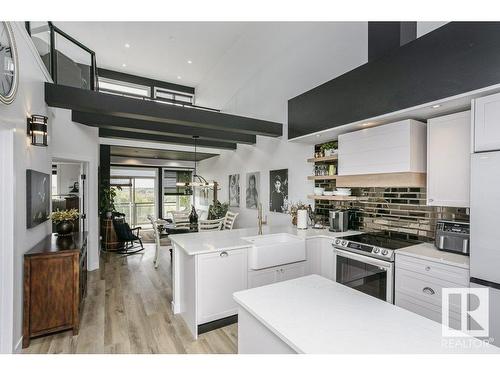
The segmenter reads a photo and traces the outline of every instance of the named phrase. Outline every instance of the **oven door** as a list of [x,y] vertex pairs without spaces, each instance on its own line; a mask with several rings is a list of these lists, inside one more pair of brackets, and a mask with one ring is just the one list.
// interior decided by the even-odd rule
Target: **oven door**
[[347,251],[334,247],[335,257],[335,280],[337,282],[372,296],[393,304],[394,284],[394,264],[389,262]]

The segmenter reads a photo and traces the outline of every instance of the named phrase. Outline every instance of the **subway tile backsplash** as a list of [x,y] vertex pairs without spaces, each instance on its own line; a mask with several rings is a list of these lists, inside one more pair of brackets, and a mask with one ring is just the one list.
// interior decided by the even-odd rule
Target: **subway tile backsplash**
[[[316,201],[315,210],[318,217],[327,222],[329,210],[337,208],[346,209],[356,209],[358,213],[355,225],[359,230],[368,231],[390,231],[405,234],[410,238],[430,241],[434,239],[436,221],[440,219],[463,221],[469,222],[469,217],[465,208],[435,207],[426,206],[426,188],[395,188],[391,187],[381,188],[376,188],[365,188],[353,189],[353,195],[366,196],[366,201],[350,202],[336,202],[324,200]],[[327,184],[319,185],[329,189],[334,187]]]

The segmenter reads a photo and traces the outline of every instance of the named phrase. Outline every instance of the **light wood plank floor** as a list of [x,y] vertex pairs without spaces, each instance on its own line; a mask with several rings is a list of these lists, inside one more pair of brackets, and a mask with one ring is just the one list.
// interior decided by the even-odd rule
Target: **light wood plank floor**
[[146,250],[143,255],[133,255],[125,258],[114,254],[102,254],[100,269],[89,273],[88,293],[82,315],[79,335],[73,337],[70,331],[45,337],[33,339],[29,348],[25,349],[23,353],[163,353],[187,353],[192,354],[237,353],[237,324],[235,324],[200,335],[197,341],[192,340],[188,329],[181,318],[173,315],[170,302],[172,298],[170,257],[168,250],[162,251],[159,269],[153,267],[154,245],[145,243]]

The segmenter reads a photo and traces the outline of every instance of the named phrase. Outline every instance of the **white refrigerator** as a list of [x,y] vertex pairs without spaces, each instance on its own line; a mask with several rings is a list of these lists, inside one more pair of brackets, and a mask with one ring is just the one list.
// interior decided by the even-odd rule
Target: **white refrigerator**
[[473,153],[471,159],[470,223],[470,287],[480,287],[489,289],[489,304],[490,310],[489,319],[489,336],[494,339],[493,345],[500,346],[500,151],[493,152]]

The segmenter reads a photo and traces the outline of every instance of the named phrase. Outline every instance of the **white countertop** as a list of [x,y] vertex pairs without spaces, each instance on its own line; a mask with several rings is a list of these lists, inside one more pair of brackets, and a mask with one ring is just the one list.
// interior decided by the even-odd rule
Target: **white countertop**
[[438,250],[433,243],[420,243],[422,244],[415,245],[408,247],[402,249],[396,250],[396,254],[400,254],[422,259],[438,262],[465,269],[469,269],[469,263],[470,259],[469,256],[463,255],[462,254],[446,252]]
[[[181,248],[189,255],[194,255],[219,251],[225,251],[248,247],[251,247],[250,243],[241,238],[258,235],[258,227],[253,228],[247,228],[218,231],[178,234],[169,236],[170,240]],[[294,234],[307,239],[318,238],[332,238],[361,233],[356,231],[338,232],[331,232],[327,229],[311,229],[301,230],[291,226],[263,226],[263,234],[286,233]]]
[[[500,354],[500,348],[483,343],[474,338],[454,338],[455,346],[451,348],[442,345],[451,342],[441,336],[441,324],[317,275],[311,275],[305,277],[233,293],[235,301],[294,350],[299,353],[386,353],[406,353],[410,354],[425,353],[493,353]],[[482,345],[478,348],[474,344],[472,349],[463,348],[463,342]]]

